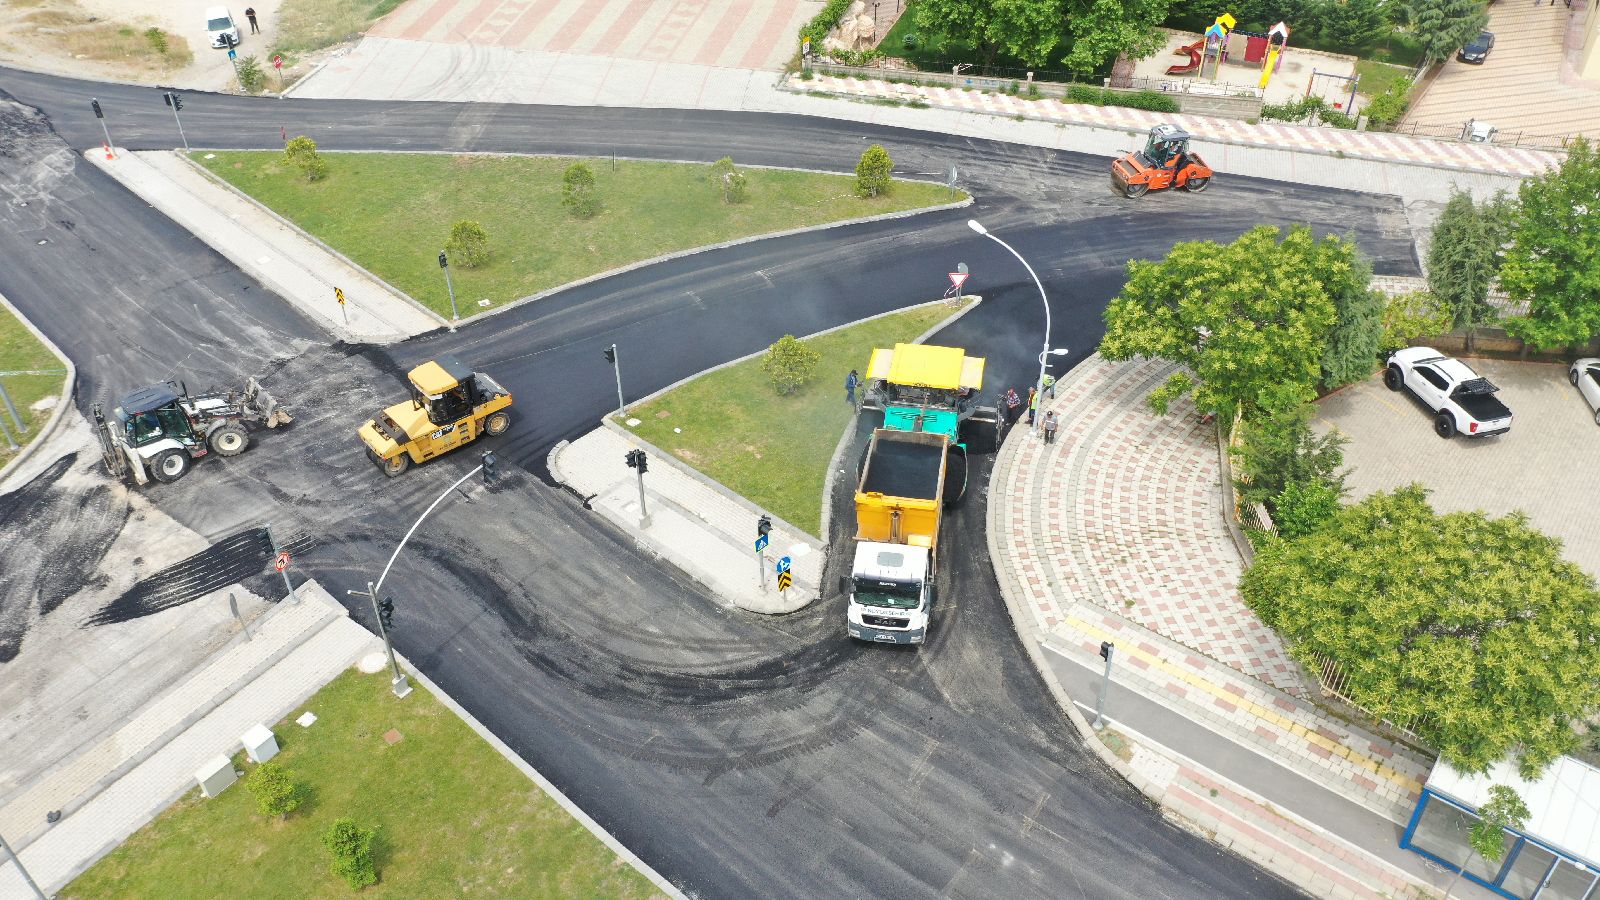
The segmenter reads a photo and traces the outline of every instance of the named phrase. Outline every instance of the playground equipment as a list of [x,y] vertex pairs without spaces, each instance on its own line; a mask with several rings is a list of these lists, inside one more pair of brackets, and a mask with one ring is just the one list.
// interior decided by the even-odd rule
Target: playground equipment
[[1214,171],[1197,155],[1189,151],[1190,135],[1172,124],[1160,124],[1151,129],[1146,147],[1141,151],[1130,152],[1112,163],[1112,184],[1128,198],[1138,198],[1151,189],[1158,190],[1176,186],[1197,193],[1207,188]]
[[[1258,87],[1265,89],[1270,81],[1271,77],[1276,71],[1283,51],[1286,47],[1289,35],[1289,30],[1285,23],[1280,21],[1269,30],[1266,41],[1268,46],[1264,65]],[[1247,52],[1247,62],[1249,57]]]
[[1229,35],[1238,23],[1231,14],[1222,13],[1206,31],[1203,37],[1204,45],[1204,55],[1199,77],[1215,80],[1222,56],[1225,50]]
[[1203,37],[1201,40],[1188,45],[1182,46],[1174,49],[1172,54],[1180,56],[1187,56],[1189,60],[1186,64],[1176,64],[1166,69],[1165,75],[1182,75],[1194,73],[1201,67],[1201,50],[1206,46],[1206,41]]

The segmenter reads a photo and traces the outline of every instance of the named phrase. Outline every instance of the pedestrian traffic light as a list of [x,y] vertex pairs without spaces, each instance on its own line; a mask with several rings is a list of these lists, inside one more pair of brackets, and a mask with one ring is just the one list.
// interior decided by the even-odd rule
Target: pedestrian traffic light
[[394,603],[391,597],[383,597],[379,603],[379,618],[382,625],[386,630],[392,628],[392,620],[394,609]]
[[637,451],[637,466],[638,470],[641,475],[647,472],[648,466],[648,461],[646,453],[642,449]]
[[1112,642],[1104,641],[1101,643],[1099,656],[1109,662],[1114,651],[1114,645]]
[[758,536],[765,536],[769,534],[772,528],[770,517],[764,514],[759,517],[757,525],[757,530]]
[[482,455],[482,467],[485,483],[492,486],[498,479],[498,463],[496,455],[493,451],[485,451]]
[[444,251],[440,251],[438,258],[439,265],[442,269],[448,267],[447,255]]
[[103,119],[104,115],[100,104],[97,99],[91,99],[92,108],[96,118]]
[[169,91],[164,93],[165,104],[177,111],[181,111],[182,105],[181,97],[174,92]]
[[603,351],[603,353],[608,363],[616,364],[616,345],[613,344]]
[[641,449],[629,450],[625,457],[628,467],[637,469],[642,476],[647,470],[647,458],[645,452]]

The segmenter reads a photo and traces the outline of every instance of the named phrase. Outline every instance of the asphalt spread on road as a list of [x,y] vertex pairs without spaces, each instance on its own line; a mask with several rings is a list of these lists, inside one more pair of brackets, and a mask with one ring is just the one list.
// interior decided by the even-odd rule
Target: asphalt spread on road
[[[175,143],[159,90],[0,71],[0,190],[1,290],[76,360],[83,374],[79,406],[146,381],[184,376],[192,386],[231,387],[256,374],[298,419],[231,460],[203,460],[185,480],[143,490],[165,512],[212,540],[264,522],[314,538],[290,574],[315,576],[337,596],[366,585],[422,509],[478,460],[472,449],[386,480],[364,457],[354,427],[403,394],[406,369],[448,351],[504,382],[517,398],[511,431],[482,445],[513,465],[496,488],[463,490],[420,529],[390,574],[398,648],[638,854],[692,896],[1292,897],[1292,887],[1170,823],[1080,744],[1021,650],[988,563],[983,527],[989,458],[977,458],[968,497],[943,534],[947,570],[930,643],[918,650],[860,646],[844,636],[842,598],[832,593],[795,615],[768,619],[730,609],[546,482],[548,448],[593,426],[615,397],[601,347],[619,344],[627,393],[636,396],[771,343],[938,296],[956,262],[968,262],[985,303],[938,338],[989,358],[989,390],[1032,383],[1043,320],[1038,292],[1007,253],[964,227],[975,216],[1015,245],[1039,270],[1053,311],[1052,345],[1071,348],[1068,366],[1092,351],[1129,256],[1159,258],[1176,240],[1227,240],[1255,224],[1308,222],[1320,233],[1354,234],[1382,273],[1415,273],[1410,233],[1396,199],[1227,176],[1202,198],[1170,193],[1131,204],[1109,192],[1104,159],[995,142],[803,117],[690,111],[274,100],[195,94],[185,103],[185,126],[195,146],[275,148],[280,132],[312,134],[323,148],[569,153],[769,164],[849,172],[866,142],[884,143],[903,172],[941,173],[957,164],[975,207],[763,241],[687,257],[577,287],[462,328],[383,348],[336,344],[295,310],[69,151],[101,142],[87,99],[100,98],[119,146],[154,149]],[[4,601],[0,621],[26,623],[41,607]],[[19,491],[0,499],[0,515],[19,504]],[[351,614],[373,627],[363,598]]]

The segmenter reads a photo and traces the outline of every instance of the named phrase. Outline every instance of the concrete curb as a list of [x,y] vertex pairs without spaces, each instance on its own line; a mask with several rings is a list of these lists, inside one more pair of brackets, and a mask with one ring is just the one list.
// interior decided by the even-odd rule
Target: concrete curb
[[[1455,165],[1417,160],[1398,160],[1357,151],[1329,150],[1311,147],[1296,148],[1293,153],[1337,159],[1349,159],[1394,166],[1428,168],[1442,171],[1504,177],[1527,178],[1527,174],[1509,174],[1503,170],[1467,165]],[[910,108],[920,108],[998,118],[1021,118],[1068,128],[1083,128],[1104,130],[1143,136],[1149,129],[1136,126],[1105,122],[1060,121],[1045,116],[1022,113],[1007,115],[934,102],[924,97],[921,106],[912,106],[904,101],[894,100],[892,105]],[[791,94],[821,97],[875,105],[883,99],[865,95],[844,93],[822,89],[800,89],[790,86],[786,77],[778,84],[777,89]],[[1209,135],[1195,138],[1201,144],[1225,145],[1284,152],[1285,147],[1267,142]],[[1541,150],[1536,152],[1555,153],[1560,151]],[[1428,139],[1399,135],[1417,140]]]
[[[277,95],[279,99],[285,99],[295,94],[298,89],[316,75],[336,57],[331,56],[319,63],[308,73],[300,77]],[[339,51],[341,57],[345,51]]]
[[[976,202],[968,192],[964,199],[947,204],[862,217],[743,237],[671,252],[597,273],[486,309],[474,312],[458,321],[460,325],[485,319],[581,286],[664,262],[759,241],[792,236],[831,229],[964,208]],[[205,175],[266,212],[282,224],[351,266],[390,292],[438,321],[443,328],[452,324],[435,312],[230,184],[191,159],[186,159]],[[374,150],[370,151],[326,151],[328,155],[386,153],[390,154],[524,158],[596,159],[592,156],[548,153],[540,154],[497,152],[479,152]],[[699,161],[617,156],[618,161],[703,165]],[[741,167],[804,172],[844,177],[844,173],[810,169],[747,165]],[[192,153],[242,151],[210,148],[193,148]],[[901,181],[935,184],[917,179],[900,178]],[[271,152],[252,150],[243,152]]]
[[16,307],[1,293],[0,304],[20,321],[27,330],[32,334],[63,363],[68,371],[55,409],[47,422],[0,471],[0,486],[29,459],[42,446],[54,436],[65,416],[67,409],[73,405],[72,401],[76,390],[77,369],[74,363]]
[[401,660],[408,672],[442,704],[449,709],[473,731],[542,790],[595,837],[655,885],[657,889],[675,900],[686,900],[686,895],[629,849],[486,727],[416,666],[397,652],[397,659]]
[[396,298],[437,322],[440,327],[449,328],[451,323],[435,312],[284,217],[251,196],[240,190],[193,159],[192,152],[214,152],[206,150],[189,152],[171,151],[182,161],[215,185],[224,189],[252,205],[295,233],[312,243],[330,255],[350,266],[356,271],[384,289]]

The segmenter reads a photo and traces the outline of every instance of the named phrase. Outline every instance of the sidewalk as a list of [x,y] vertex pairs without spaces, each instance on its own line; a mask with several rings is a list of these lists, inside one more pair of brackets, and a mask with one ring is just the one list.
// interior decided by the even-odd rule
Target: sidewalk
[[1243,567],[1224,527],[1215,437],[1186,401],[1159,418],[1145,408],[1144,397],[1169,374],[1171,364],[1157,360],[1112,363],[1094,355],[1061,380],[1053,406],[1063,418],[1056,443],[1047,446],[1025,431],[1015,432],[1001,453],[992,483],[988,538],[998,578],[1019,630],[1052,686],[1078,701],[1092,702],[1101,679],[1100,642],[1115,644],[1111,713],[1132,743],[1118,768],[1167,810],[1321,895],[1381,897],[1445,882],[1417,856],[1398,850],[1398,836],[1433,761],[1333,717],[1302,698],[1310,692],[1276,636],[1241,603],[1235,589]]
[[[352,342],[389,343],[446,326],[447,321],[401,296],[378,279],[339,256],[173,152],[132,152],[118,149],[109,161],[102,149],[90,149],[84,157],[245,271],[341,339]],[[342,288],[347,299],[341,311],[334,288]]]
[[1330,128],[1247,122],[1242,120],[1150,112],[1124,107],[1071,104],[1053,99],[1032,100],[999,93],[963,90],[818,74],[810,80],[788,79],[787,88],[802,92],[925,103],[930,107],[980,112],[998,116],[1035,118],[1066,125],[1112,128],[1142,135],[1156,124],[1171,123],[1185,129],[1201,142],[1269,148],[1289,148],[1336,157],[1448,168],[1457,170],[1519,177],[1535,175],[1559,163],[1559,154],[1498,146],[1429,140],[1400,135]]
[[[35,881],[49,894],[62,887],[196,785],[193,773],[211,758],[240,750],[239,736],[256,723],[272,726],[318,689],[380,644],[374,636],[348,618],[345,610],[313,580],[296,589],[302,602],[283,601],[254,625],[249,639],[241,635],[183,682],[85,752],[68,761],[0,808],[0,826]],[[14,865],[0,863],[0,898],[30,896]],[[59,822],[48,824],[44,814],[55,809],[64,813]]]
[[[774,516],[765,565],[767,590],[762,591],[754,550],[757,517],[764,511],[610,421],[573,442],[558,443],[548,458],[553,477],[588,499],[588,504],[649,553],[679,567],[723,601],[740,609],[767,614],[783,614],[799,610],[822,595],[821,579],[827,549],[818,540]],[[623,462],[627,451],[643,447],[649,456],[650,467],[644,478],[649,527],[641,527],[637,474]],[[793,587],[785,595],[777,590],[773,562],[786,555],[792,558]]]

